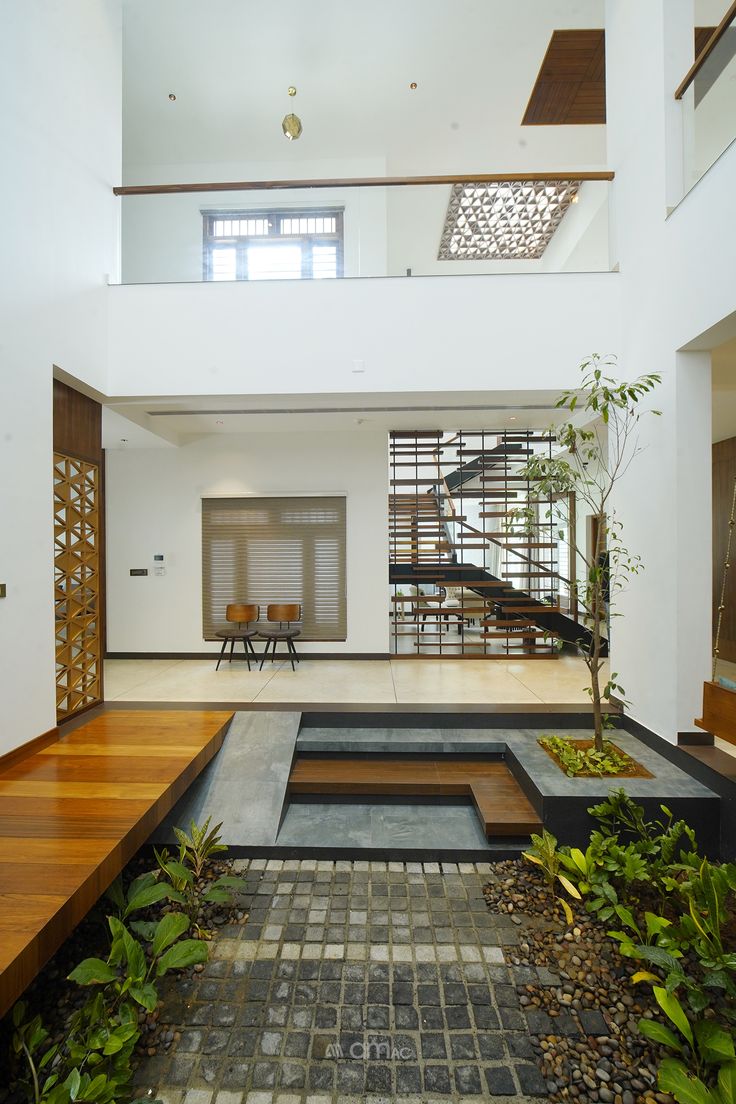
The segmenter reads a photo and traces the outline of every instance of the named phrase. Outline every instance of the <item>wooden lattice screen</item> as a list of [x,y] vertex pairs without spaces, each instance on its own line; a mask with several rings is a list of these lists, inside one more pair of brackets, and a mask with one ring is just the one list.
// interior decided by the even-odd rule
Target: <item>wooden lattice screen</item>
[[57,720],[61,720],[101,700],[101,670],[99,507],[100,481],[98,465],[54,452],[54,574]]

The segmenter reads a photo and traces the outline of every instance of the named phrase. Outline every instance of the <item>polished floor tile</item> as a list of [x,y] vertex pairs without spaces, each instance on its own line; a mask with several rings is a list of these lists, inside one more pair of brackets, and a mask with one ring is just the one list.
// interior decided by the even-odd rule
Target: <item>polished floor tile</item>
[[136,685],[116,697],[116,701],[147,701],[154,702],[199,701],[212,702],[216,701],[251,702],[276,674],[278,666],[260,672],[254,668],[249,672],[244,662],[226,664],[215,672],[215,662],[207,660],[184,660],[141,684]]
[[572,655],[549,661],[495,660],[321,660],[304,658],[293,672],[287,660],[266,663],[262,672],[254,668],[249,673],[243,660],[224,665],[215,671],[216,658],[201,660],[108,660],[105,665],[105,700],[152,702],[226,702],[364,704],[486,704],[493,705],[586,704],[590,700],[584,689],[589,683],[584,661]]
[[105,694],[106,700],[112,700],[136,686],[140,686],[148,682],[182,662],[181,660],[169,659],[167,660],[107,660],[104,666]]
[[384,661],[335,661],[302,659],[295,672],[287,663],[278,671],[256,698],[257,702],[310,702],[359,703],[396,703],[390,662]]
[[392,663],[397,703],[455,704],[472,703],[540,704],[542,699],[510,673],[502,661],[487,661],[399,660]]

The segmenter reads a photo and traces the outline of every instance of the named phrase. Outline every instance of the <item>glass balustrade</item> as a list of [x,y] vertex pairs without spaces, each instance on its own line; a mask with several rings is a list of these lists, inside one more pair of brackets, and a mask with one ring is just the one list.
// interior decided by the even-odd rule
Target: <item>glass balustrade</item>
[[684,181],[685,194],[699,181],[736,138],[736,16],[732,21],[719,29],[717,40],[690,78],[686,88],[677,90],[682,102],[683,121]]
[[325,280],[358,277],[392,277],[592,271],[609,271],[608,203],[610,184],[607,179],[521,179],[515,181],[427,184],[289,187],[121,196],[122,283],[217,282],[277,280]]

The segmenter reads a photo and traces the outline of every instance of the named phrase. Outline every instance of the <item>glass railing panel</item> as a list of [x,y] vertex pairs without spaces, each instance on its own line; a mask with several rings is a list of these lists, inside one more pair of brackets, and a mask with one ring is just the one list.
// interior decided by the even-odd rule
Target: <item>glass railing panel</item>
[[599,179],[538,181],[533,179],[496,183],[369,185],[124,195],[121,199],[122,283],[214,282],[492,274],[609,270],[608,215],[609,181]]
[[699,68],[682,96],[684,169],[684,193],[688,192],[704,175],[736,138],[736,18],[722,30],[718,41]]

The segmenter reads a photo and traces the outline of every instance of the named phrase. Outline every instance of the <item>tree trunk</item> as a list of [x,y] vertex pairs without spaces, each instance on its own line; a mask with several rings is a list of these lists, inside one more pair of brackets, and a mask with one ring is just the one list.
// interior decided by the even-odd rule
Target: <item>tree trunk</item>
[[595,751],[603,752],[603,728],[599,674],[600,670],[601,630],[601,616],[605,607],[603,567],[601,563],[602,545],[605,521],[605,516],[602,511],[598,515],[598,521],[594,551],[594,581],[592,597],[592,631],[593,645],[589,657],[593,710]]
[[590,669],[593,709],[595,750],[601,752],[603,751],[603,732],[602,709],[599,676],[599,665],[597,655],[594,664]]

